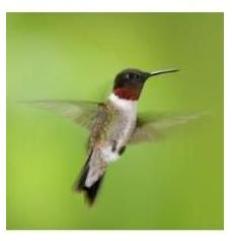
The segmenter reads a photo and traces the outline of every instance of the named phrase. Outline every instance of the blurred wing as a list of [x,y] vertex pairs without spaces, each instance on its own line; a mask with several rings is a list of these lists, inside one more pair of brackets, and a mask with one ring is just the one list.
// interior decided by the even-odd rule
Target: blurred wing
[[102,105],[101,103],[90,102],[86,101],[75,101],[53,100],[42,100],[40,101],[34,101],[26,102],[38,108],[49,110],[54,112],[66,118],[71,120],[80,125],[87,128],[88,129],[90,129],[94,121],[94,119],[97,113]]
[[198,119],[204,115],[206,113],[200,112],[196,113],[194,113],[182,115],[175,115],[171,116],[165,115],[160,115],[156,117],[148,118],[140,116],[139,116],[137,120],[137,124],[134,132],[130,140],[130,143],[138,143],[152,141],[156,141],[158,140],[165,135],[166,131],[168,131],[176,127],[184,125]]

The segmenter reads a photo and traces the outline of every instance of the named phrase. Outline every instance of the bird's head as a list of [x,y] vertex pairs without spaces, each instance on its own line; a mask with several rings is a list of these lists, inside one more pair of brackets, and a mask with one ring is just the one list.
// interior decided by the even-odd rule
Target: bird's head
[[113,90],[114,94],[120,98],[130,100],[138,100],[144,84],[150,77],[159,75],[167,73],[177,72],[179,70],[175,69],[170,69],[162,70],[151,72],[146,72],[136,69],[125,69],[116,75],[116,77],[114,81],[114,85]]

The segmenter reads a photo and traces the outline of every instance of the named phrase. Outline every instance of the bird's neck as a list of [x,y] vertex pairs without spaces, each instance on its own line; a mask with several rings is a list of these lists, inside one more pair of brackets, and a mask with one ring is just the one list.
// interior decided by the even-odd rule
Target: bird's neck
[[140,89],[138,88],[130,88],[120,87],[116,87],[115,89],[114,87],[113,93],[118,97],[121,99],[129,100],[134,101],[138,100],[140,95]]
[[123,98],[121,98],[114,93],[111,93],[111,95],[109,97],[110,102],[114,105],[122,110],[129,111],[131,111],[136,112],[137,108],[137,100],[131,100]]

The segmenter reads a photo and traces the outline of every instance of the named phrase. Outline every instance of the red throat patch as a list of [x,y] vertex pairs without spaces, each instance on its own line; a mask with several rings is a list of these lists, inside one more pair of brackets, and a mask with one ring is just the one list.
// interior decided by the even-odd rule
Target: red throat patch
[[138,100],[140,93],[141,92],[135,89],[121,88],[117,88],[115,89],[114,90],[114,94],[120,98],[122,99],[131,100]]

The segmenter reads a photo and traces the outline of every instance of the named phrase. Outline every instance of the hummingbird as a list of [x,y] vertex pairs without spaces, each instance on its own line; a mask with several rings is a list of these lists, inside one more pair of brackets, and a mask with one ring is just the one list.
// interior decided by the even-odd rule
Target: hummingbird
[[129,68],[118,73],[114,79],[112,92],[104,102],[79,101],[67,100],[51,100],[31,101],[39,107],[54,111],[71,120],[90,131],[87,148],[87,158],[78,178],[74,185],[74,190],[78,192],[83,193],[88,204],[92,205],[95,201],[109,164],[119,159],[125,151],[128,145],[135,143],[140,143],[146,141],[152,141],[158,139],[162,132],[174,126],[187,123],[190,120],[196,119],[198,115],[194,114],[171,116],[157,116],[153,118],[146,118],[137,112],[137,105],[141,95],[144,86],[149,80],[161,75],[177,72],[179,69],[168,69],[148,72],[133,68]]

